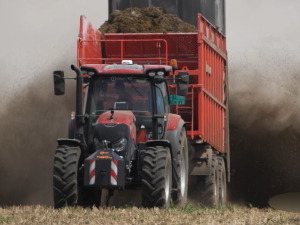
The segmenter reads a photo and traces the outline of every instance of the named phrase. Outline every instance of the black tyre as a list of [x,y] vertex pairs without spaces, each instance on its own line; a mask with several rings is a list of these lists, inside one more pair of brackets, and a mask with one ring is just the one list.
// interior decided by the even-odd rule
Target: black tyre
[[53,182],[54,206],[56,208],[60,208],[66,206],[75,206],[78,202],[78,182],[77,178],[78,170],[78,163],[81,153],[80,148],[77,147],[59,146],[56,150],[54,158]]
[[187,203],[188,185],[188,172],[189,168],[188,151],[188,145],[186,133],[185,128],[182,128],[182,130],[180,133],[180,137],[178,141],[178,145],[180,146],[179,151],[177,151],[176,156],[175,166],[176,170],[176,174],[173,175],[173,186],[175,191],[173,191],[172,196],[173,201],[174,201],[177,206],[182,206]]
[[202,199],[201,201],[205,206],[210,207],[215,207],[219,205],[219,181],[218,164],[218,160],[216,155],[213,155],[212,158],[212,163],[211,174],[207,176],[204,177],[204,180],[202,184]]
[[171,197],[172,177],[172,163],[171,159],[170,150],[166,148],[158,146],[159,147],[149,147],[144,153],[142,160],[142,174],[141,172],[142,180],[142,205],[145,207],[159,207],[166,208],[170,206]]
[[227,182],[226,169],[224,159],[223,157],[218,157],[218,165],[219,183],[219,204],[223,205],[227,203]]

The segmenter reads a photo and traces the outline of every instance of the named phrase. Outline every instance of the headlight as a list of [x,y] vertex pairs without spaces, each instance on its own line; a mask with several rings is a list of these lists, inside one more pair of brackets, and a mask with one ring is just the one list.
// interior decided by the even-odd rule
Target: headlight
[[118,141],[112,144],[112,149],[117,152],[119,152],[123,151],[126,147],[127,143],[127,139],[125,138],[123,138]]

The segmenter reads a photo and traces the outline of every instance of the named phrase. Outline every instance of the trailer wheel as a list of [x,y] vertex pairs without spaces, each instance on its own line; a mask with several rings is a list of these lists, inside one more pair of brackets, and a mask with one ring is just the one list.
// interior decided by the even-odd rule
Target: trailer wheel
[[78,183],[77,179],[78,169],[78,163],[80,156],[81,152],[79,148],[77,147],[59,146],[56,150],[54,158],[53,180],[54,208],[60,208],[66,206],[75,206],[78,202]]
[[226,204],[227,200],[227,181],[226,172],[225,163],[223,157],[218,157],[218,164],[219,182],[219,203],[222,205]]
[[173,200],[177,206],[182,206],[187,202],[188,186],[188,172],[189,168],[188,151],[188,145],[186,133],[185,128],[182,128],[178,142],[178,144],[180,147],[179,151],[177,153],[177,158],[175,167],[177,175],[173,176],[174,186],[175,191],[172,194]]
[[212,163],[211,174],[207,176],[205,176],[202,189],[202,203],[206,206],[211,207],[215,207],[219,205],[219,182],[218,163],[217,157],[218,156],[214,155],[212,157]]
[[170,152],[169,148],[157,146],[158,147],[148,147],[144,153],[142,160],[142,170],[141,174],[142,180],[142,205],[145,207],[160,207],[165,208],[169,207],[171,199],[172,175],[172,164]]

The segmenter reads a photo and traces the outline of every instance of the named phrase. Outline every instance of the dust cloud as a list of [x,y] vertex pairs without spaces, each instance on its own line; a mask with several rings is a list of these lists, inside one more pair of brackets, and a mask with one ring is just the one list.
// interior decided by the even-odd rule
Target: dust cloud
[[66,95],[62,97],[54,97],[52,70],[64,70],[66,76],[72,75],[70,64],[75,64],[76,54],[76,41],[80,15],[86,15],[94,24],[107,18],[107,1],[90,0],[84,1],[77,0],[67,1],[56,0],[43,2],[36,0],[29,0],[25,2],[0,0],[0,24],[2,28],[0,46],[1,50],[0,55],[1,66],[0,71],[0,94],[1,98],[0,117],[0,141],[1,145],[0,156],[0,205],[37,204],[52,205],[52,177],[53,157],[56,146],[56,139],[67,135],[67,124],[70,117],[70,112],[75,109],[74,90],[75,83],[67,82]]
[[230,130],[232,173],[231,194],[232,200],[243,202],[262,207],[267,206],[269,197],[287,192],[296,192],[300,190],[300,121],[299,117],[300,111],[299,89],[300,75],[300,66],[299,43],[295,37],[299,35],[299,30],[294,27],[294,22],[299,16],[297,10],[300,6],[299,2],[293,1],[252,1],[234,2],[228,1],[228,9],[232,14],[228,14],[228,37],[230,96]]
[[0,142],[2,146],[0,153],[0,177],[1,181],[0,192],[0,205],[25,204],[52,204],[52,170],[54,153],[56,146],[56,139],[59,137],[65,137],[67,133],[67,125],[70,113],[75,103],[71,93],[63,97],[55,97],[53,93],[52,77],[50,76],[39,79],[39,83],[35,82],[27,85],[26,89],[19,91],[10,101],[1,115],[0,123],[1,131]]
[[[288,74],[281,70],[282,75],[288,80],[285,84],[279,81],[279,78],[267,79],[263,76],[253,80],[249,80],[244,87],[231,93],[230,106],[230,114],[231,156],[233,173],[232,178],[232,186],[231,195],[233,199],[247,202],[257,206],[266,206],[269,198],[275,195],[287,192],[300,190],[300,167],[299,163],[300,159],[300,125],[299,121],[300,103],[297,97],[300,94],[297,87],[300,81],[300,69],[294,64],[294,71]],[[231,75],[238,75],[246,72],[242,69],[233,67]],[[249,69],[248,72],[263,74],[265,70],[262,68],[257,70]]]

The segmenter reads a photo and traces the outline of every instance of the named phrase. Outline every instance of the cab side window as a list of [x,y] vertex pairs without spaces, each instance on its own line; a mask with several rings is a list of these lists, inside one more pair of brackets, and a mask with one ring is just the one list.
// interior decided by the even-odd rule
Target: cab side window
[[165,83],[161,83],[156,85],[156,98],[157,110],[157,114],[160,114],[169,113],[165,110],[167,109],[168,101],[167,94],[166,85]]

